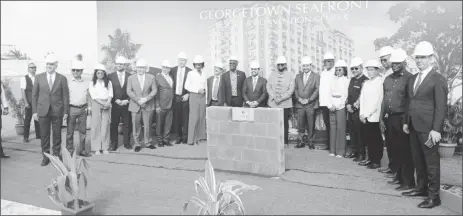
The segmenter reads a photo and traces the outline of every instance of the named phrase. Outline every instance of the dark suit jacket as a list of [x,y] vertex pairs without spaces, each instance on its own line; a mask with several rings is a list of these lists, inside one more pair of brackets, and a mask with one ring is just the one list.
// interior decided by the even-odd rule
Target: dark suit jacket
[[[258,78],[255,89],[253,91],[253,78],[254,77],[250,76],[246,78],[242,88],[244,102],[252,101],[256,101],[259,103],[258,107],[266,107],[267,103],[268,95],[266,87],[267,81],[266,79],[262,77],[258,77]],[[245,103],[244,105],[245,107],[249,107],[250,106]]]
[[418,74],[414,74],[408,81],[408,99],[409,97],[408,107],[404,123],[410,125],[410,121],[416,131],[426,133],[428,133],[432,130],[439,132],[442,131],[444,119],[447,113],[447,99],[449,90],[448,89],[447,82],[444,76],[437,72],[434,67],[425,78],[422,77],[422,81],[415,95],[413,92],[415,81],[417,78]]
[[[174,88],[174,95],[176,90],[177,80],[176,82],[177,76],[178,66],[171,68],[170,74],[172,75],[174,83],[173,90]],[[192,69],[185,67],[185,71],[183,79],[183,85],[182,96],[188,93],[184,86],[185,86],[186,79],[188,74]]]
[[[168,109],[172,108],[172,103],[174,95],[174,90],[169,84],[165,77],[160,73],[159,72],[156,76],[157,88],[156,103],[156,108],[159,107],[164,110],[164,109]],[[169,75],[172,80],[172,84],[174,87],[174,80],[170,74]]]
[[[223,106],[225,102],[224,86],[223,81],[223,77],[221,77],[219,83],[217,100],[218,100],[220,106]],[[214,76],[212,76],[207,79],[207,105],[209,106],[210,103],[212,99],[212,94],[213,86]]]
[[131,74],[125,71],[124,86],[121,86],[121,84],[119,81],[118,75],[117,72],[113,72],[108,75],[109,80],[111,81],[113,90],[113,94],[112,103],[114,103],[117,99],[122,100],[128,100],[130,99],[127,94],[127,83],[128,78]]
[[[228,71],[223,74],[222,73],[222,78],[224,85],[225,102],[227,105],[231,105],[232,91],[230,75],[230,73],[232,72]],[[242,104],[244,102],[242,96],[243,95],[242,92],[243,84],[246,78],[246,74],[242,71],[238,70],[236,70],[237,74],[237,96],[240,102],[238,103]]]
[[53,116],[62,117],[63,115],[68,113],[69,107],[69,89],[66,77],[56,72],[55,79],[53,83],[52,89],[49,88],[48,81],[47,72],[36,75],[36,76],[32,92],[32,105],[33,113],[37,113],[40,117],[46,116],[51,108],[51,115]]
[[[304,84],[304,73],[300,73],[296,75],[295,82],[295,88],[294,92],[295,96],[295,103],[296,101],[295,107],[298,108],[306,108],[313,109],[318,108],[319,104],[318,100],[319,94],[320,77],[319,74],[315,73],[312,71],[310,74],[306,84]],[[303,105],[299,102],[299,98],[305,99],[309,100],[308,104]]]

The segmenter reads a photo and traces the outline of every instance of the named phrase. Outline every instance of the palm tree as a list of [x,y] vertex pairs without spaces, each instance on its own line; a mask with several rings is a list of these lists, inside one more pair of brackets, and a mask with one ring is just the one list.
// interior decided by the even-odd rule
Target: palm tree
[[142,44],[137,44],[132,41],[130,32],[124,31],[120,30],[122,29],[117,28],[114,33],[114,35],[108,35],[109,39],[109,43],[101,46],[101,50],[105,53],[105,57],[102,62],[111,72],[114,67],[114,63],[117,56],[123,56],[128,59],[133,59],[136,55],[140,48],[141,48]]
[[6,55],[12,59],[17,60],[30,60],[30,59],[27,55],[27,54],[21,52],[19,49],[14,48],[10,50]]

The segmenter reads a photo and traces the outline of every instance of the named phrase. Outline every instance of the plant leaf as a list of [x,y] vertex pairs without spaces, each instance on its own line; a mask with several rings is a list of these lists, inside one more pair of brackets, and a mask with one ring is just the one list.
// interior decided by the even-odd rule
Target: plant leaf
[[70,182],[70,186],[72,191],[72,196],[74,200],[78,199],[79,190],[78,179],[77,181],[77,176],[74,172],[70,172],[69,171],[68,176]]
[[62,156],[63,162],[66,168],[70,171],[74,173],[76,173],[75,167],[74,165],[74,161],[70,153],[66,148],[62,148],[61,152]]
[[66,191],[65,184],[67,176],[63,175],[58,177],[57,178],[57,184],[59,201],[60,199],[62,203],[66,203],[70,201],[72,200],[69,197],[71,196],[67,190]]
[[224,192],[230,194],[232,199],[237,202],[237,205],[238,207],[244,215],[245,210],[244,212],[244,207],[242,202],[240,198],[232,191],[226,191],[228,192]]
[[[217,197],[217,188],[215,176],[214,169],[210,161],[211,160],[207,160],[205,170],[205,178],[209,187],[211,194],[212,192],[212,197]],[[216,201],[215,199],[214,201]]]
[[62,175],[67,175],[68,171],[63,163],[58,158],[58,157],[51,155],[45,152],[44,153],[44,154],[52,163],[55,167],[61,174]]

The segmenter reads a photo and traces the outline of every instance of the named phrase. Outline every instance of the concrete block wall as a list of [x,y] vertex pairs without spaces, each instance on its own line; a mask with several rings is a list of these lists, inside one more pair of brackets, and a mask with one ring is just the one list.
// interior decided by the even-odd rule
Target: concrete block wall
[[283,117],[283,109],[263,108],[254,108],[254,122],[246,122],[232,121],[232,107],[208,107],[206,111],[207,139],[207,145],[208,157],[215,169],[251,173],[268,176],[278,176],[284,173],[285,169],[284,136]]

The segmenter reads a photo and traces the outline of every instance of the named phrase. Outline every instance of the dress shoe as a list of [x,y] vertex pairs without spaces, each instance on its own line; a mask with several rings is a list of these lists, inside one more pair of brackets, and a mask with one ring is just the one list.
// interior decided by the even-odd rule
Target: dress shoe
[[304,148],[305,146],[305,144],[301,143],[298,144],[294,147],[297,148]]
[[91,157],[91,154],[89,153],[80,153],[79,155],[83,157]]
[[158,147],[164,147],[164,143],[162,141],[158,141]]
[[50,160],[48,158],[44,157],[42,161],[41,166],[47,166],[50,162]]
[[402,194],[403,196],[414,197],[420,196],[425,197],[429,196],[428,195],[427,191],[417,190],[415,189],[410,191],[404,192]]
[[414,189],[414,186],[400,185],[399,187],[395,188],[395,190],[400,191],[402,191]]
[[387,183],[392,185],[396,184],[400,184],[400,181],[398,179],[394,179],[390,181],[387,181]]
[[349,154],[348,154],[344,157],[347,158],[357,158],[357,154],[355,153],[351,153]]
[[313,144],[308,144],[308,148],[311,149],[315,149],[315,145]]
[[391,172],[390,168],[386,167],[384,168],[378,169],[378,172],[385,173]]
[[441,205],[441,200],[439,198],[435,199],[429,199],[429,198],[425,200],[418,205],[419,208],[433,208],[437,206]]
[[125,148],[129,150],[133,149],[131,145],[124,145]]
[[372,163],[368,165],[367,168],[370,169],[377,169],[381,167],[380,164],[374,163]]
[[386,174],[385,177],[390,178],[395,178],[398,176],[394,173],[390,173],[392,174]]
[[367,166],[371,164],[371,161],[367,160],[366,160],[359,162],[358,166],[359,165],[364,166]]
[[170,142],[166,141],[163,141],[163,145],[166,146],[173,146]]
[[152,149],[156,149],[157,148],[153,145],[150,145],[146,148]]
[[140,146],[136,146],[134,149],[135,152],[139,152],[141,149],[141,147]]
[[363,156],[358,156],[352,161],[356,162],[360,162],[365,160],[365,157]]
[[189,143],[187,144],[193,146],[195,144],[193,143]]
[[24,143],[29,143],[29,139],[25,138],[23,140]]
[[6,158],[4,159],[9,158],[11,157],[5,154],[1,154],[0,158]]
[[176,140],[175,144],[181,144],[183,142],[181,141],[183,140],[179,139],[177,140]]

